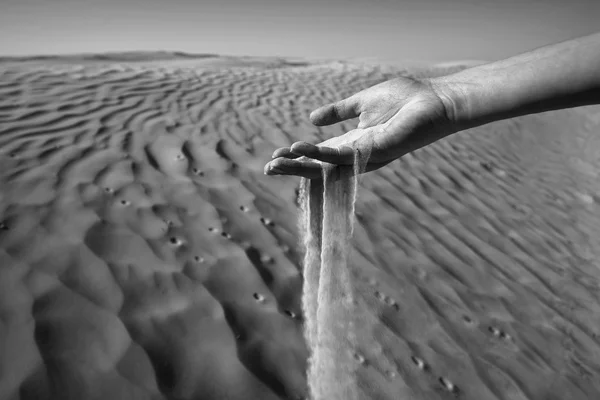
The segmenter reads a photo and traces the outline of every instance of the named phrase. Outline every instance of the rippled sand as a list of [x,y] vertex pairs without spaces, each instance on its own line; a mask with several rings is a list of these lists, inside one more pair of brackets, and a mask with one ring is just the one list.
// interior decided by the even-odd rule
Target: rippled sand
[[[354,128],[356,120],[321,129],[308,123],[310,110],[397,75],[428,76],[456,70],[458,65],[415,69],[344,62],[318,62],[165,54],[159,57],[124,55],[8,60],[0,61],[0,400],[165,399],[304,399],[307,395],[306,372],[307,349],[303,336],[301,247],[297,230],[299,177],[263,176],[263,167],[275,149],[301,139],[316,143]],[[600,398],[600,206],[600,107],[587,107],[516,118],[463,132],[418,151],[364,177],[359,188],[350,268],[368,336],[355,351],[362,399],[582,400]]]

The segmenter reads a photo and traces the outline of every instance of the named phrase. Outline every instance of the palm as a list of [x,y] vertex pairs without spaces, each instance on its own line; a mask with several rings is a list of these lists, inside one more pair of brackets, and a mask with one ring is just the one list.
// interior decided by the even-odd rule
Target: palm
[[315,146],[304,142],[296,142],[292,146],[278,149],[274,152],[274,159],[265,168],[266,174],[281,174],[302,176],[313,179],[320,179],[322,164],[313,160],[340,165],[351,165],[354,161],[354,148],[362,153],[371,151],[365,173],[382,167],[409,152],[432,142],[447,134],[444,129],[445,109],[440,97],[426,83],[406,78],[397,78],[366,89],[343,101],[317,109],[311,115],[312,122],[316,125],[328,125],[359,116],[358,128],[338,137],[334,137]]
[[365,128],[375,126],[387,122],[393,117],[408,103],[417,99],[421,98],[424,103],[430,100],[433,107],[437,96],[431,89],[421,82],[412,79],[404,78],[397,78],[392,80],[380,83],[361,92],[361,102],[362,101],[359,119],[359,128]]

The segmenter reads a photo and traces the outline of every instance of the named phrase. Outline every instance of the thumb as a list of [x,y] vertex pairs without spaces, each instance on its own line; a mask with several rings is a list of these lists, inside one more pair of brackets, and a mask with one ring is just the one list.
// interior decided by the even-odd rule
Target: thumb
[[352,96],[343,100],[323,106],[313,111],[310,115],[310,119],[313,124],[318,126],[334,124],[352,118],[358,117],[360,114],[358,96]]

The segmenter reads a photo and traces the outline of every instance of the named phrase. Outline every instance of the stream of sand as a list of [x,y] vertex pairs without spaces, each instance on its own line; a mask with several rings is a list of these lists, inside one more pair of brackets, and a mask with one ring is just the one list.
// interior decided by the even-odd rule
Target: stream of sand
[[337,166],[323,163],[323,180],[310,180],[302,177],[300,191],[300,201],[301,209],[299,227],[305,250],[303,304],[305,319],[305,336],[311,353],[308,369],[308,383],[312,400],[358,400],[355,375],[357,363],[352,358],[363,326],[358,325],[356,305],[352,289],[351,274],[347,266],[347,261],[353,229],[355,204],[360,173],[364,171],[370,154],[370,150],[365,155],[355,151],[354,166]]

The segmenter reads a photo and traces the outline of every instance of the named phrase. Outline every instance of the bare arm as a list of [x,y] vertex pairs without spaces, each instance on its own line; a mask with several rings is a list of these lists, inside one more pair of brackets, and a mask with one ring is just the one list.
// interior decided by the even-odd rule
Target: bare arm
[[453,133],[499,120],[540,112],[600,103],[600,33],[544,47],[500,61],[473,67],[451,75],[428,79],[417,79],[398,77],[363,90],[347,98],[321,107],[311,113],[311,121],[316,125],[328,125],[359,116],[358,128],[334,139],[335,143],[328,141],[315,145],[301,141],[274,151],[273,161],[266,164],[265,173],[269,175],[296,175],[314,179],[321,179],[322,167],[316,160],[331,164],[348,165],[354,162],[354,148],[370,154],[366,172],[378,169],[407,153],[427,145]]
[[449,118],[455,123],[457,130],[467,129],[494,121],[528,114],[587,105],[600,104],[600,33],[547,46],[503,60],[470,68],[451,75],[431,79],[432,84],[444,101]]

